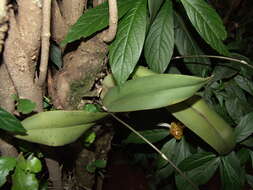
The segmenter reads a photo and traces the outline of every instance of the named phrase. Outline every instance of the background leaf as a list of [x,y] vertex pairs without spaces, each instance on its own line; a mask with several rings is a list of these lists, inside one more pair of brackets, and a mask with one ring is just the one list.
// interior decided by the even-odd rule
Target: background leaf
[[[108,7],[108,3],[106,2],[94,8],[87,10],[70,29],[68,32],[67,36],[65,38],[61,43],[61,46],[79,39],[82,37],[87,37],[96,32],[108,26],[109,14]],[[118,15],[119,19],[127,12],[135,1],[136,0],[118,0]]]
[[212,160],[216,157],[213,153],[207,152],[199,152],[201,153],[197,153],[192,155],[185,159],[179,164],[179,168],[184,171],[186,171],[191,170],[200,166],[211,160]]
[[[138,131],[139,133],[152,143],[158,142],[159,141],[163,139],[169,135],[169,130],[167,129],[152,129],[154,130],[150,130]],[[133,133],[132,133],[122,142],[125,143],[129,143],[140,144],[144,144],[147,143],[140,138],[140,137]]]
[[225,28],[221,19],[215,10],[207,3],[203,0],[181,0],[182,3],[191,22],[200,35],[210,46],[216,50],[221,54],[225,55],[229,55],[229,53],[226,47],[221,41],[226,39],[227,35]]
[[109,56],[109,61],[112,71],[113,75],[115,78],[118,84],[122,84],[126,81],[129,76],[133,71],[138,61],[142,51],[143,46],[146,33],[147,17],[147,0],[136,0],[132,5],[132,7],[119,23],[117,34],[113,42],[110,47]]
[[26,131],[23,127],[20,121],[13,116],[13,115],[1,108],[0,109],[0,128],[7,131],[19,133],[25,133]]
[[150,16],[151,23],[152,22],[157,14],[157,13],[159,10],[159,9],[164,1],[165,0],[148,0],[148,4]]
[[36,103],[31,101],[32,100],[26,99],[18,99],[17,102],[17,111],[18,111],[24,114],[28,114],[32,112],[36,107]]
[[[186,55],[204,55],[204,54],[195,41],[187,29],[185,24],[180,16],[175,12],[174,13],[175,36],[175,44],[177,48],[177,49],[182,56]],[[210,60],[207,58],[184,58],[185,65],[189,70],[192,74],[203,77],[206,77],[210,70]]]
[[248,114],[243,117],[238,125],[235,129],[236,141],[239,142],[245,139],[253,133],[253,112],[252,112]]
[[[202,162],[202,160],[197,167],[185,173],[196,185],[202,185],[208,182],[210,179],[214,174],[218,167],[219,163],[219,158],[217,158],[213,157],[212,159],[206,162]],[[176,180],[176,184],[178,188],[178,190],[194,190],[190,184],[189,186],[189,182],[186,181],[182,176],[178,175],[176,175],[175,180]]]
[[165,0],[165,1],[149,30],[145,43],[144,50],[145,57],[148,64],[150,68],[154,71],[159,73],[163,73],[167,67],[170,61],[171,57],[173,53],[174,43],[174,29],[173,18],[172,1],[170,0]]
[[0,187],[4,185],[6,181],[6,178],[10,171],[14,169],[16,165],[16,158],[10,157],[0,157]]
[[[174,138],[164,144],[161,150],[175,165],[177,165],[183,160],[188,157],[192,154],[190,145],[186,142],[184,137],[179,141],[178,141]],[[166,161],[163,158],[159,157],[159,158],[157,161],[157,166],[159,170],[157,171],[157,175],[161,178],[165,178],[172,174],[172,173],[174,170],[174,168]]]
[[58,69],[62,68],[62,55],[61,51],[59,47],[53,44],[51,44],[50,47],[50,58],[52,62],[53,62],[55,66],[57,66]]
[[228,155],[221,157],[220,172],[222,184],[222,190],[237,190],[241,189],[243,184],[242,183],[245,177],[243,169],[240,165],[240,162],[236,156],[234,152],[233,152]]

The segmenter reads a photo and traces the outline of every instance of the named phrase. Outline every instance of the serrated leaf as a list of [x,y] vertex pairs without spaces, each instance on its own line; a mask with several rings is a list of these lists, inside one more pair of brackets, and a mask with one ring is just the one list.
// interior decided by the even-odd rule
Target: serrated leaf
[[221,54],[225,55],[229,55],[229,53],[226,47],[222,42],[222,40],[225,40],[227,36],[227,33],[221,19],[215,10],[207,3],[203,0],[181,0],[182,3],[191,22],[197,31],[200,35],[210,46],[216,50]]
[[184,75],[170,74],[158,74],[156,75],[147,76],[128,81],[121,86],[117,86],[110,89],[106,94],[103,99],[103,105],[111,112],[122,112],[140,110],[152,109],[159,108],[178,103],[190,97],[206,83],[210,78],[202,78]]
[[13,115],[1,108],[0,109],[0,128],[7,131],[11,132],[20,133],[25,133],[26,131],[19,120],[14,117]]
[[236,156],[234,152],[233,152],[228,155],[221,157],[220,171],[222,186],[222,190],[237,190],[242,188],[242,182],[245,177],[244,172],[243,174],[243,169],[240,165],[240,162]]
[[[167,129],[154,129],[152,130],[138,131],[138,133],[139,133],[148,140],[152,143],[155,143],[163,139],[169,135],[169,130]],[[125,143],[129,143],[140,144],[144,144],[147,143],[140,138],[140,137],[133,133],[132,133],[122,142]]]
[[[203,51],[200,49],[194,39],[193,39],[181,17],[175,12],[174,13],[175,34],[175,44],[179,53],[183,56],[192,55],[204,55]],[[190,71],[192,73],[197,76],[206,77],[206,76],[210,70],[210,60],[207,58],[184,58],[185,65]]]
[[150,16],[150,20],[153,21],[162,4],[164,1],[165,0],[148,0],[148,4]]
[[246,139],[241,142],[239,143],[248,147],[253,147],[253,137],[250,136],[250,137]]
[[6,177],[8,176],[9,172],[15,168],[16,164],[16,158],[10,157],[0,157],[0,187],[4,185],[6,181]]
[[50,58],[52,62],[56,65],[58,69],[62,68],[63,63],[62,62],[62,54],[60,48],[53,44],[51,44],[50,47]]
[[[61,45],[65,45],[68,43],[72,42],[81,38],[82,37],[86,38],[87,37],[96,32],[103,29],[108,26],[109,14],[108,3],[106,2],[94,8],[87,10],[70,29],[68,32],[67,36],[65,38],[61,43]],[[118,6],[118,15],[119,19],[131,8],[133,3],[136,1],[134,0],[118,0],[117,4]]]
[[26,99],[18,99],[17,104],[17,111],[18,111],[24,114],[28,114],[32,112],[36,107],[36,103],[31,101],[32,100]]
[[240,122],[236,128],[235,127],[236,142],[239,142],[245,139],[253,133],[253,112],[252,112],[248,114],[243,117],[240,121]]
[[144,53],[147,63],[152,70],[159,73],[163,73],[167,67],[169,63],[173,53],[174,43],[174,27],[173,18],[172,1],[168,0],[165,0],[165,1],[149,30],[145,43],[144,49]]
[[133,3],[132,7],[119,23],[117,34],[113,42],[110,47],[109,56],[109,61],[112,71],[113,75],[115,78],[118,84],[122,84],[126,81],[129,76],[133,71],[138,61],[142,51],[143,46],[146,33],[147,17],[147,0],[137,0]]
[[200,166],[210,161],[211,160],[212,160],[216,157],[213,153],[207,152],[200,152],[202,153],[197,153],[190,156],[181,162],[178,167],[183,171],[186,171],[191,170]]
[[[201,164],[197,167],[193,169],[188,172],[186,172],[186,175],[197,185],[202,185],[208,182],[210,179],[214,174],[218,167],[219,163],[219,158],[217,158],[213,157],[212,159],[206,162]],[[176,183],[178,190],[194,190],[192,186],[189,185],[189,181],[188,183],[182,176],[178,175],[176,175]]]

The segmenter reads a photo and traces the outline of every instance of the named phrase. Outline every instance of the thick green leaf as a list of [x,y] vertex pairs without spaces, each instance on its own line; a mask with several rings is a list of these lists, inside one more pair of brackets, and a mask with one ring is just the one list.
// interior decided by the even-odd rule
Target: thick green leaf
[[144,49],[144,54],[147,62],[150,68],[156,72],[161,73],[163,73],[167,67],[169,63],[173,53],[174,43],[174,29],[173,18],[172,1],[170,0],[165,0],[165,1],[154,21],[151,26],[146,39]]
[[61,49],[55,45],[53,44],[51,44],[50,47],[50,58],[52,62],[53,62],[55,66],[57,66],[58,69],[61,69],[63,64],[62,61],[62,56]]
[[119,23],[117,34],[113,42],[110,47],[109,56],[109,61],[112,71],[113,75],[119,85],[125,82],[129,76],[133,71],[138,61],[142,51],[143,46],[146,33],[147,17],[147,0],[136,0],[132,3],[132,7]]
[[19,133],[25,133],[26,131],[19,120],[14,117],[13,115],[1,108],[0,109],[0,128],[7,131]]
[[[185,174],[197,185],[202,185],[208,182],[210,179],[214,174],[218,167],[219,163],[219,158],[217,158],[213,157],[212,159],[206,162],[202,163],[199,164],[199,166],[188,172]],[[195,190],[189,184],[182,176],[178,175],[176,175],[176,183],[178,190]]]
[[235,129],[236,141],[239,142],[245,139],[253,133],[253,112],[252,112],[248,114],[243,117],[238,125]]
[[[186,142],[184,138],[183,138],[179,141],[173,138],[171,140],[164,144],[161,150],[175,165],[177,165],[183,160],[191,155],[191,149],[190,145]],[[157,172],[157,175],[162,178],[165,178],[172,174],[172,173],[174,170],[174,168],[166,161],[162,158],[160,156],[157,162],[157,165],[159,169]]]
[[23,126],[27,131],[27,135],[17,135],[14,137],[21,139],[32,142],[43,144],[50,146],[60,146],[71,143],[81,136],[84,132],[90,128],[94,123],[96,121],[106,116],[106,113],[99,112],[77,111],[67,111],[60,110],[54,111],[42,112],[34,115],[22,121]]
[[186,171],[191,170],[200,166],[211,160],[212,160],[216,157],[213,153],[207,152],[200,152],[202,153],[197,153],[190,156],[184,160],[179,164],[179,168],[184,171]]
[[184,7],[191,22],[200,35],[210,46],[216,50],[221,54],[225,55],[229,55],[229,53],[226,47],[221,41],[226,39],[227,35],[226,31],[221,19],[215,10],[207,3],[203,0],[181,0],[182,3]]
[[167,107],[174,117],[181,121],[184,125],[196,134],[214,148],[217,152],[221,154],[225,154],[229,152],[233,149],[235,145],[235,141],[234,132],[232,128],[215,112],[211,109],[203,99],[197,96],[192,96],[194,97],[190,98],[183,102]]
[[243,169],[240,165],[240,162],[236,156],[234,152],[233,152],[228,155],[221,157],[220,171],[222,186],[222,190],[238,190],[242,188],[242,182],[245,177]]
[[[167,129],[154,129],[152,130],[138,131],[139,133],[152,143],[155,143],[163,139],[169,135],[169,130]],[[140,137],[133,133],[132,133],[122,142],[126,143],[143,144],[147,143],[140,138]]]
[[10,157],[0,157],[0,187],[4,185],[6,181],[6,178],[10,171],[13,170],[16,165],[16,158]]
[[[70,29],[67,35],[63,41],[62,40],[61,46],[79,39],[82,37],[87,37],[96,32],[108,26],[109,15],[108,4],[107,2],[106,2],[102,4],[85,12],[78,20]],[[133,3],[136,1],[134,0],[118,0],[118,17],[120,18],[131,8]]]
[[159,9],[164,1],[165,0],[148,0],[148,4],[150,16],[150,20],[153,21],[155,17],[156,16],[158,11],[159,11]]
[[[190,34],[186,27],[184,22],[180,16],[176,13],[174,14],[175,34],[175,44],[179,53],[183,56],[192,55],[204,55],[204,54]],[[185,65],[190,71],[192,73],[197,76],[206,77],[210,69],[210,60],[207,58],[184,58]]]
[[26,99],[18,99],[17,102],[17,111],[18,111],[24,114],[28,114],[32,112],[36,107],[36,103],[31,101],[32,100]]
[[103,105],[111,112],[122,112],[140,110],[152,109],[159,108],[178,103],[190,97],[200,89],[210,78],[202,78],[184,75],[170,74],[158,74],[156,75],[147,76],[128,81],[121,86],[117,86],[110,89],[106,94],[103,100]]

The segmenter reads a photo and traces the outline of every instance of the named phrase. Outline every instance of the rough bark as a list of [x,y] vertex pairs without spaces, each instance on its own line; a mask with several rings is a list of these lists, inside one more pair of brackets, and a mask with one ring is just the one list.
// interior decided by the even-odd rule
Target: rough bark
[[12,9],[10,12],[10,20],[9,18],[10,27],[8,33],[8,37],[5,43],[4,57],[4,61],[7,67],[8,72],[12,80],[19,97],[26,98],[31,100],[37,104],[36,111],[42,111],[42,89],[36,85],[35,79],[35,70],[40,48],[41,22],[41,8],[40,1],[27,0],[18,1],[18,14],[14,16],[14,12]]

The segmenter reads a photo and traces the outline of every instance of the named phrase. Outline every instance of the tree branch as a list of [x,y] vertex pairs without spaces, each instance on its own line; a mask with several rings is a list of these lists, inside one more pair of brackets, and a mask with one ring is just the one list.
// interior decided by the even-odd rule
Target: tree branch
[[43,3],[43,8],[42,12],[43,16],[42,31],[42,32],[41,55],[40,70],[38,83],[41,87],[42,86],[44,85],[47,74],[48,63],[49,51],[50,41],[49,43],[50,37],[50,30],[51,12],[51,0],[44,0]]
[[118,18],[118,17],[117,0],[108,0],[109,6],[109,26],[108,30],[107,30],[103,33],[101,37],[102,37],[102,40],[106,42],[110,42],[115,38],[117,30]]

